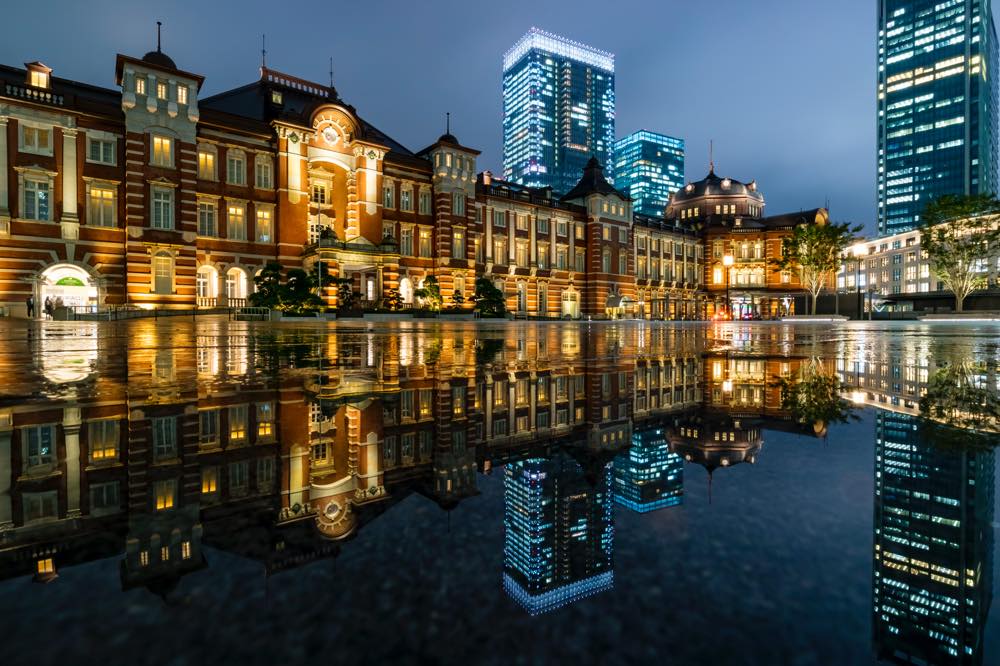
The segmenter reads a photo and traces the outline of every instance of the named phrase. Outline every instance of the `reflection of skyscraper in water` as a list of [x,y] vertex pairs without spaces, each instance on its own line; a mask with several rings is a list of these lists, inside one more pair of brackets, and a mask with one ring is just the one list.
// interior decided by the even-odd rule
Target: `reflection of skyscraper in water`
[[534,458],[508,464],[505,469],[505,559],[503,585],[508,594],[533,615],[546,612],[607,589],[613,585],[612,556],[613,535],[611,477],[610,465],[603,466],[595,482],[588,480],[583,468],[566,453],[559,452],[550,459]]
[[656,427],[633,433],[631,448],[616,457],[613,467],[615,502],[637,512],[643,513],[681,504],[683,500],[683,458],[670,450],[664,431]]
[[994,480],[994,452],[941,450],[918,435],[916,417],[879,410],[876,416],[873,597],[873,635],[875,652],[879,658],[909,663],[982,664],[982,631],[990,608],[992,585],[992,531]]

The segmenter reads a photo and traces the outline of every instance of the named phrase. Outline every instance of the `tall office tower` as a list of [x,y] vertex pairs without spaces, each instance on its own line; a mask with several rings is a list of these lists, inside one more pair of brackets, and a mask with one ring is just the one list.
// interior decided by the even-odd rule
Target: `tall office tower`
[[643,513],[681,504],[683,500],[683,457],[671,452],[664,431],[659,428],[650,428],[644,431],[632,433],[632,447],[616,457],[613,467],[615,502],[639,513]]
[[585,470],[566,453],[559,452],[552,459],[535,458],[507,464],[505,468],[505,526],[503,587],[510,596],[533,615],[544,613],[613,587],[612,544],[613,536],[611,474],[609,465],[604,465],[594,485],[587,481]]
[[671,194],[684,186],[684,140],[645,130],[639,130],[617,141],[614,146],[614,163],[615,187],[633,199],[633,210],[638,213],[663,218]]
[[873,641],[877,658],[908,663],[982,664],[984,626],[992,598],[994,476],[994,452],[990,450],[950,450],[920,435],[915,417],[882,410],[876,412],[873,597]]
[[997,40],[990,0],[879,0],[877,120],[878,128],[877,210],[879,235],[889,235],[919,226],[925,205],[944,194],[996,193],[997,107]]
[[504,179],[530,187],[552,187],[557,194],[565,194],[579,182],[583,168],[592,156],[597,158],[612,176],[613,166],[611,162],[615,133],[614,56],[610,53],[593,48],[532,27],[503,57],[504,137]]

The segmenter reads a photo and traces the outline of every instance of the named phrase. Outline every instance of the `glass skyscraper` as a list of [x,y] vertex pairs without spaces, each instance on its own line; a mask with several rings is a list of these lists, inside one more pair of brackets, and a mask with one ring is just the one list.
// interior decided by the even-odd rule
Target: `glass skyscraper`
[[650,428],[642,432],[632,433],[632,447],[616,457],[613,467],[615,499],[617,503],[639,513],[645,513],[666,507],[680,505],[683,500],[683,457],[671,452],[663,430],[659,428]]
[[613,174],[612,154],[615,137],[614,55],[532,27],[503,57],[504,139],[504,179],[530,187],[552,187],[556,194],[565,194],[580,181],[583,168],[593,155],[605,166],[610,181]]
[[594,484],[588,482],[584,469],[568,454],[560,451],[550,459],[534,458],[507,464],[505,468],[505,525],[503,586],[507,593],[533,615],[546,612],[610,588],[613,584],[612,557],[613,538],[611,474],[609,465],[605,465]]
[[947,664],[982,664],[983,634],[992,596],[995,459],[993,450],[959,450],[942,448],[919,433],[917,417],[880,410],[876,414],[873,598],[873,640],[877,658],[906,663]]
[[990,0],[879,0],[878,35],[878,169],[877,174],[878,234],[889,235],[919,226],[925,205],[945,194],[995,193],[997,180],[995,156],[997,148],[996,81],[997,41]]
[[645,130],[639,130],[617,141],[614,147],[614,163],[615,187],[632,198],[634,211],[646,215],[663,217],[671,193],[684,186],[684,140]]

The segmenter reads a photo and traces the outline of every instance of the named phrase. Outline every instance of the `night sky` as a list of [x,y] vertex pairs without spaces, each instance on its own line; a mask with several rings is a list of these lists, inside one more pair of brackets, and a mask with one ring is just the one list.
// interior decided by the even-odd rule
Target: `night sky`
[[757,179],[771,215],[829,204],[833,218],[860,223],[874,231],[875,197],[875,79],[876,1],[771,0],[698,2],[671,0],[453,2],[449,0],[290,2],[131,1],[39,2],[5,4],[0,62],[16,66],[37,59],[54,68],[54,75],[113,88],[115,53],[139,56],[155,47],[155,20],[164,21],[163,49],[183,69],[205,75],[204,96],[257,80],[262,32],[267,34],[268,66],[316,82],[327,82],[330,56],[334,58],[334,82],[341,96],[369,121],[414,151],[425,147],[444,131],[444,112],[452,112],[452,130],[463,144],[483,150],[478,169],[501,172],[502,140],[501,60],[503,52],[533,25],[616,54],[617,136],[642,128],[684,138],[687,148],[686,179],[699,180],[708,170],[708,141],[714,138],[717,173],[741,180]]

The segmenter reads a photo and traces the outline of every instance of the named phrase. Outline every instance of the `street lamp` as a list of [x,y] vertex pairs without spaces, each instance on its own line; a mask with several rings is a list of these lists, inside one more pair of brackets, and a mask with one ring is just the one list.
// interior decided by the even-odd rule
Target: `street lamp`
[[730,269],[734,263],[734,257],[730,254],[726,254],[722,259],[726,275],[726,310],[730,320],[733,320],[730,296]]
[[866,254],[866,247],[861,242],[851,247],[851,252],[855,260],[855,264],[856,268],[855,273],[856,305],[859,320],[863,320],[863,316],[860,286],[860,266],[862,261],[862,257]]

